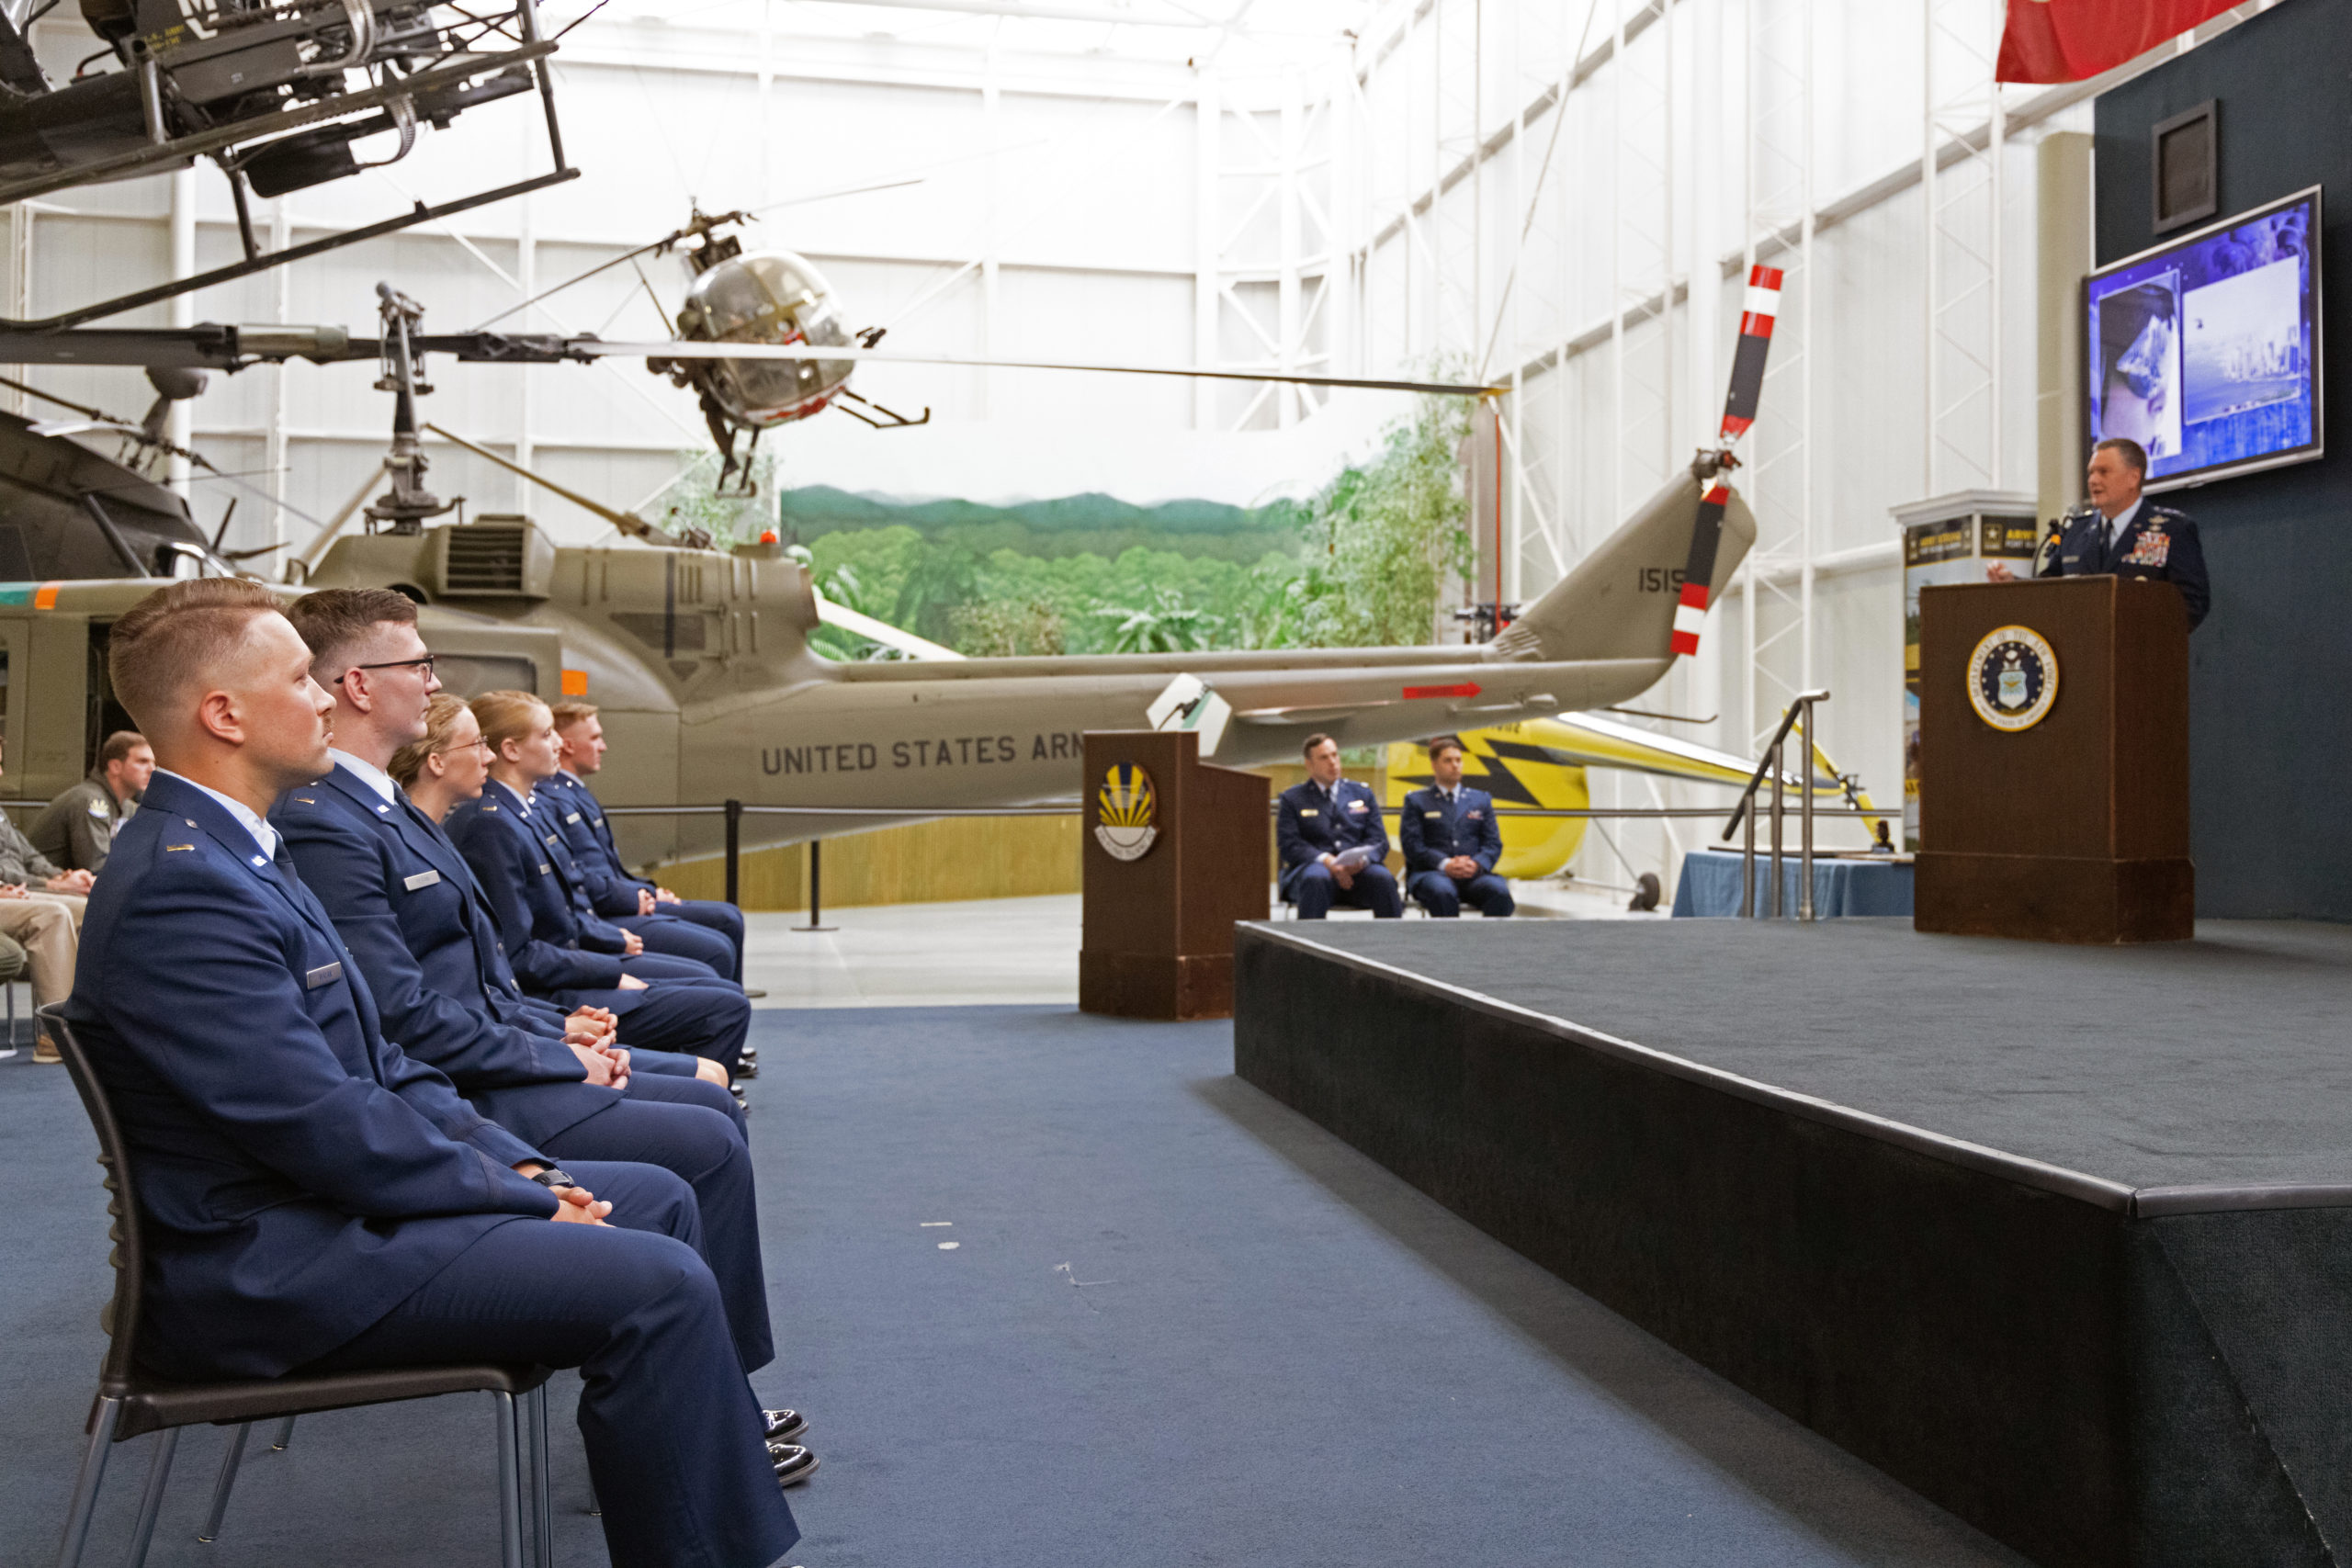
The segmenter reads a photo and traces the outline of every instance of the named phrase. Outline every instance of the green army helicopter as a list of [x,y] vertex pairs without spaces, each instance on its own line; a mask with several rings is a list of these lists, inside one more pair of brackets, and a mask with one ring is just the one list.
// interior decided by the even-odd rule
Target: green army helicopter
[[[339,537],[340,516],[285,570],[288,597],[316,586],[388,586],[413,598],[446,686],[462,694],[504,686],[597,702],[613,747],[598,791],[611,806],[718,803],[822,810],[745,818],[745,849],[893,825],[911,815],[1068,800],[1083,788],[1081,737],[1087,729],[1195,727],[1218,763],[1246,766],[1294,760],[1306,734],[1325,730],[1351,748],[1625,703],[1653,685],[1696,640],[1712,584],[1734,571],[1756,536],[1753,516],[1728,481],[1734,444],[1752,422],[1769,330],[1743,332],[1721,437],[1491,641],[1467,646],[966,660],[823,600],[805,567],[772,544],[717,549],[568,491],[629,537],[615,547],[561,547],[525,516],[494,514],[429,523],[451,508],[426,491],[414,400],[424,349],[453,345],[422,336],[413,303],[383,287],[384,337],[370,344],[320,333],[304,357],[379,357],[397,397],[390,491],[366,510],[371,533]],[[171,493],[130,473],[109,484],[96,455],[0,415],[0,519],[45,518],[24,581],[0,588],[0,667],[19,700],[0,716],[21,794],[44,798],[81,777],[106,731],[127,721],[105,686],[104,644],[110,622],[164,577],[230,570]],[[650,863],[716,852],[725,829],[710,817],[622,818],[628,858]],[[831,622],[914,654],[904,661],[836,662],[810,648],[809,633]],[[858,356],[856,347],[684,343],[647,346],[646,356]],[[475,333],[467,358],[571,357],[537,343]],[[93,550],[68,557],[63,535],[104,530],[102,513],[123,542],[92,572]],[[71,352],[86,360],[93,333],[78,333]]]

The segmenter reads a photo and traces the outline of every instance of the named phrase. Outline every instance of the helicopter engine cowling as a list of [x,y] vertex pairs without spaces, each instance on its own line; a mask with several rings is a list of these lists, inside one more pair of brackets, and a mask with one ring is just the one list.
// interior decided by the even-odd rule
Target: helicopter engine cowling
[[[700,342],[850,346],[852,340],[828,283],[806,258],[786,251],[763,251],[728,256],[707,265],[695,279],[676,320],[680,337]],[[855,362],[844,361],[716,361],[708,366],[705,389],[728,417],[749,428],[763,429],[808,417],[824,410],[847,384]]]

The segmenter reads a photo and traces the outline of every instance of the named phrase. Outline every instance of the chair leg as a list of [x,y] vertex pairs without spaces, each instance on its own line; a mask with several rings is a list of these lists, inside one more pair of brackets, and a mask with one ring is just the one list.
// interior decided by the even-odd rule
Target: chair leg
[[58,1568],[78,1568],[121,1410],[119,1399],[101,1398],[93,1412],[88,1440],[72,1495],[57,1561]]
[[590,1517],[602,1517],[601,1503],[591,1481],[589,1492],[589,1502],[587,1512]]
[[519,1435],[515,1403],[511,1393],[493,1393],[498,1422],[497,1434],[502,1568],[524,1568],[521,1538],[522,1491],[519,1470]]
[[218,1477],[207,1523],[197,1538],[200,1542],[210,1543],[217,1540],[250,1433],[251,1423],[239,1423],[236,1427]]
[[297,1417],[289,1415],[281,1422],[270,1446],[272,1451],[286,1451],[289,1446]]
[[143,1568],[163,1502],[181,1428],[174,1427],[160,1433],[142,1497],[127,1560],[127,1568]]
[[549,1488],[549,1431],[546,1386],[544,1382],[526,1398],[530,1438],[530,1477],[534,1526],[536,1568],[553,1568],[552,1514]]

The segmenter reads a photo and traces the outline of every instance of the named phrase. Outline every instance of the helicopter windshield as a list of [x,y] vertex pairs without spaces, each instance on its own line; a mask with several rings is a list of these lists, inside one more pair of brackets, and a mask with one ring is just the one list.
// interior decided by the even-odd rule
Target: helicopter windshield
[[[709,267],[696,278],[680,319],[691,335],[710,341],[847,346],[851,340],[828,284],[807,259],[787,252],[767,251],[730,257]],[[822,410],[849,378],[854,361],[805,361],[720,362],[712,378],[726,411],[751,424],[769,426],[808,417]]]

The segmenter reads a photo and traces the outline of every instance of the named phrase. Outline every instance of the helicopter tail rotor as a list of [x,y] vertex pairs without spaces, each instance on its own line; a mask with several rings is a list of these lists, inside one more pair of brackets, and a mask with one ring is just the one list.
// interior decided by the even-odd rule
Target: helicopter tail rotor
[[1730,490],[1723,476],[1738,464],[1733,446],[1754,424],[1784,275],[1781,268],[1751,266],[1736,347],[1718,441],[1713,450],[1702,450],[1691,464],[1691,477],[1704,487],[1699,506],[1674,621],[1671,649],[1677,655],[1697,654],[1701,629],[1713,597],[1713,581]]

